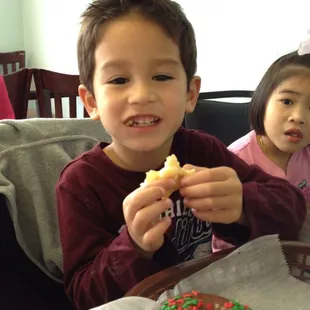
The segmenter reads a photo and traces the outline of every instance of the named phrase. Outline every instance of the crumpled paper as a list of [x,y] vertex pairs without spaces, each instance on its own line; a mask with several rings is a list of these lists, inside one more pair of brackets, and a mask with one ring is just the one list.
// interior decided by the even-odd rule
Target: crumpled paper
[[229,299],[238,300],[240,303],[249,305],[254,310],[310,310],[310,285],[300,281],[290,275],[289,270],[278,236],[274,235],[270,235],[256,239],[242,246],[224,258],[213,263],[207,267],[179,282],[174,288],[163,293],[159,298],[157,303],[149,299],[140,297],[125,297],[94,309],[99,310],[121,310],[125,309],[134,310],[152,310],[159,309],[159,304],[170,297],[193,290],[222,296]]
[[173,290],[167,291],[159,297],[159,302],[171,296],[192,290],[196,290],[222,296],[230,299],[237,300],[243,304],[247,304],[255,310],[293,310],[310,310],[310,285],[300,281],[290,275],[289,268],[282,250],[281,244],[276,234],[259,238],[252,241],[239,248],[224,258],[213,263],[209,266],[181,281],[177,284]]

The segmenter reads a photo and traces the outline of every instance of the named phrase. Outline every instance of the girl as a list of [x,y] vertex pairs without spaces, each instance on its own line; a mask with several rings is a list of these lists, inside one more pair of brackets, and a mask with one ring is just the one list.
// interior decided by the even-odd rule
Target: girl
[[0,120],[3,119],[15,119],[14,111],[13,110],[8,94],[6,87],[5,82],[2,75],[0,75]]
[[[249,164],[256,164],[270,174],[287,180],[298,187],[303,192],[308,208],[308,215],[300,235],[300,241],[310,242],[310,123],[310,36],[302,45],[299,50],[283,56],[274,62],[264,75],[253,96],[249,109],[249,114],[252,131],[231,144],[228,148]],[[213,238],[213,252],[230,247],[229,243]]]

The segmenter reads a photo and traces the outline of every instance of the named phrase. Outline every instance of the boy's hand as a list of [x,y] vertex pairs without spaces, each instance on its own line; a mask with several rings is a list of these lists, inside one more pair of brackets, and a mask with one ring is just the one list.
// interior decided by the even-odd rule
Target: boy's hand
[[204,221],[208,222],[229,224],[235,222],[246,225],[245,219],[242,212],[243,194],[242,189],[242,185],[235,171],[228,167],[211,168],[211,169],[200,167],[194,167],[190,165],[185,165],[184,168],[189,169],[195,168],[197,172],[192,175],[183,177],[180,182],[181,187],[180,192],[184,198],[184,204],[188,207],[193,209],[193,214],[198,218]]
[[164,235],[171,223],[171,217],[164,217],[163,219],[159,220],[160,215],[172,206],[172,201],[168,198],[163,198],[167,190],[171,189],[176,185],[174,180],[166,179],[167,180],[156,181],[139,188],[126,197],[123,203],[123,208],[124,216],[130,236],[139,249],[148,253],[143,253],[145,254],[154,252],[160,248],[164,241]]

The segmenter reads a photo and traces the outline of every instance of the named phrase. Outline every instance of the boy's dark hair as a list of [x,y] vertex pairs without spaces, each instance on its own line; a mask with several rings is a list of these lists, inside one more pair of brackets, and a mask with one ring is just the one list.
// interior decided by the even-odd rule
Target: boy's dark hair
[[299,75],[303,73],[310,73],[310,54],[306,54],[301,56],[296,51],[285,55],[276,60],[269,68],[263,77],[253,95],[251,102],[249,106],[249,118],[252,129],[259,135],[265,135],[264,119],[267,103],[274,90],[285,80],[293,76]]
[[100,26],[119,17],[124,16],[132,12],[136,12],[152,20],[165,30],[164,31],[178,44],[180,51],[180,57],[186,73],[188,86],[196,71],[196,60],[197,56],[196,43],[193,27],[184,14],[180,5],[173,1],[167,0],[96,0],[89,5],[82,15],[81,28],[78,40],[77,49],[78,62],[80,78],[81,83],[85,85],[88,90],[93,94],[93,77],[95,65],[94,59],[94,55],[98,40],[98,35]]

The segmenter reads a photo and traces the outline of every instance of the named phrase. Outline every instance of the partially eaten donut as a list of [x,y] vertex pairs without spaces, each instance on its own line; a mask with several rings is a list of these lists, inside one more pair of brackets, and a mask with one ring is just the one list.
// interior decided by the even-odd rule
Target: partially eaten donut
[[173,154],[166,158],[166,160],[162,169],[158,171],[152,170],[146,173],[146,177],[144,181],[141,185],[155,181],[165,179],[172,179],[176,180],[177,186],[176,184],[175,188],[166,192],[165,197],[169,197],[173,192],[178,190],[179,189],[179,185],[180,179],[184,176],[191,175],[197,171],[194,169],[190,169],[188,170],[181,167],[177,157]]

